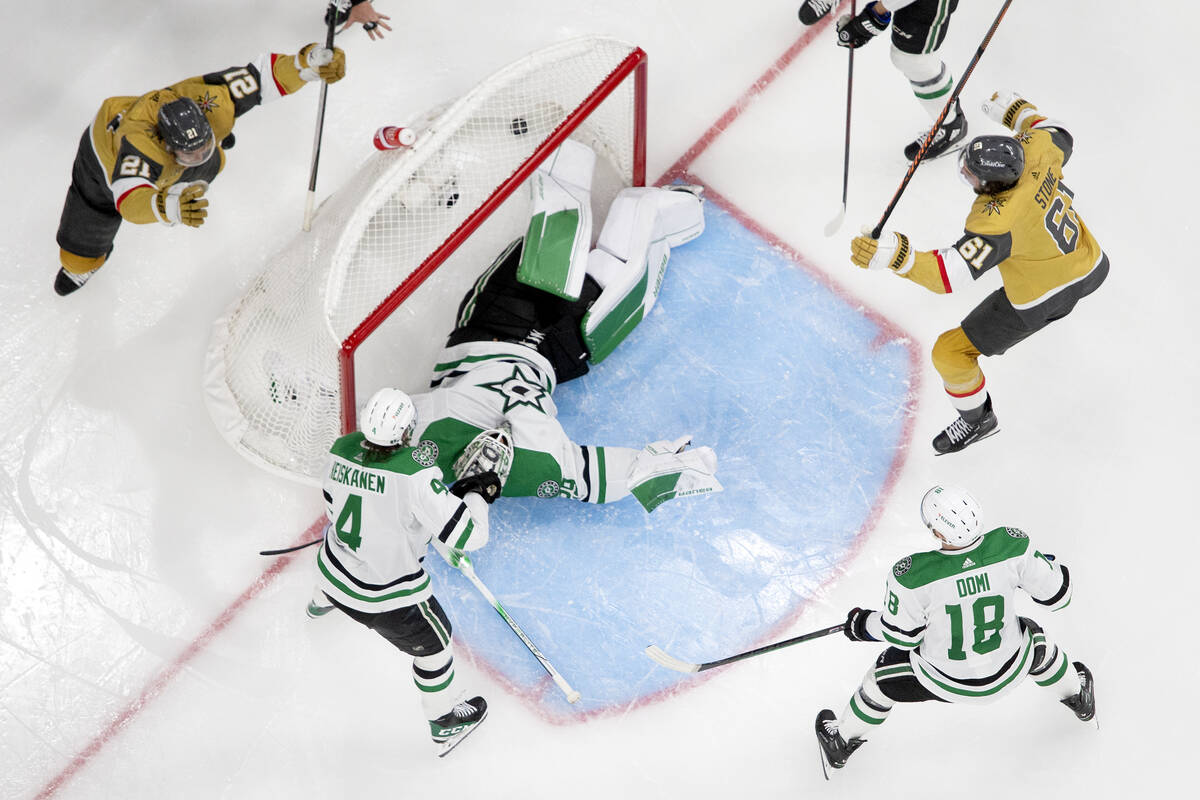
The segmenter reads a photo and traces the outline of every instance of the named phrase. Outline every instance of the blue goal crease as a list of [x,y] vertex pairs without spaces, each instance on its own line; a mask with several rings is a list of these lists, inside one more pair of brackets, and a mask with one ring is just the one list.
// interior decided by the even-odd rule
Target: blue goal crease
[[572,707],[557,691],[545,691],[546,674],[494,610],[463,579],[431,561],[435,590],[452,620],[455,637],[477,661],[532,698],[543,714],[566,719],[635,702],[695,679],[657,666],[643,652],[651,642],[688,661],[709,661],[752,647],[796,614],[847,556],[886,485],[898,449],[903,443],[911,364],[907,342],[881,338],[881,323],[803,269],[711,201],[703,236],[673,252],[656,307],[610,358],[582,378],[563,385],[555,394],[561,425],[577,443],[634,446],[687,434],[717,452],[722,494],[669,501],[648,515],[632,497],[604,507],[557,499],[507,498],[492,508],[490,544],[473,559],[480,575],[542,652],[584,697]]

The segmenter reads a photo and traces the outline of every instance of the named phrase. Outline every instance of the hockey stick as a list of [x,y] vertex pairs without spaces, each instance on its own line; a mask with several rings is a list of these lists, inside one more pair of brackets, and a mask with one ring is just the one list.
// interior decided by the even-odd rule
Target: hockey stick
[[322,542],[324,538],[323,536],[301,544],[287,548],[259,551],[259,555],[266,556],[271,556],[280,555],[300,550]]
[[1003,5],[953,92],[938,117],[917,154],[910,165],[903,180],[879,221],[870,233],[871,238],[878,240],[885,224],[912,178],[918,165],[922,160],[938,129],[954,104],[997,29],[1013,0],[1005,0]]
[[528,636],[513,619],[477,575],[470,560],[464,555],[458,565],[459,569],[499,614],[527,648],[535,657],[565,695],[569,703],[576,703],[581,697],[580,693],[572,687],[541,652]]
[[834,626],[815,631],[718,660],[696,664],[682,661],[668,654],[656,645],[651,645],[646,648],[646,655],[662,666],[683,673],[693,673],[703,671],[777,650],[797,644],[841,632],[845,626],[843,622]]
[[[826,237],[832,237],[841,226],[844,220],[847,205],[849,157],[851,126],[852,93],[854,56],[855,48],[848,48],[848,71],[846,101],[846,115],[844,153],[842,202],[840,211],[835,218],[826,224],[824,231]],[[850,13],[852,17],[856,15],[856,0],[851,0]]]
[[[310,170],[310,178],[305,201],[304,219],[302,229],[307,232],[311,230],[311,226],[315,197],[315,190],[323,130],[328,84],[322,79],[318,108]],[[334,7],[329,15],[326,34],[325,48],[331,51],[334,44],[337,10],[342,10],[344,1],[348,4],[348,0],[330,0],[330,5]]]

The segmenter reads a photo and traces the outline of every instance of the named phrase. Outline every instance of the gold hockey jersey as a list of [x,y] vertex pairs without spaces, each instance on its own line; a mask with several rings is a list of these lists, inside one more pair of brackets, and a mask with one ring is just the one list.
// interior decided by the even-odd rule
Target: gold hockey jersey
[[235,119],[256,106],[295,92],[304,85],[293,56],[268,52],[249,64],[190,78],[137,97],[125,96],[111,97],[103,102],[92,125],[91,136],[95,152],[110,187],[115,207],[124,219],[141,224],[159,221],[153,207],[154,192],[182,181],[212,180],[224,166],[225,155],[221,147],[206,164],[184,169],[165,149],[157,129],[157,115],[162,105],[183,97],[191,97],[207,117],[218,143],[232,132]]
[[1015,185],[1002,193],[978,195],[967,217],[963,234],[954,247],[919,255],[912,270],[903,275],[937,293],[947,293],[963,285],[966,274],[975,280],[992,268],[998,268],[1010,303],[1021,312],[1036,307],[1062,290],[1087,277],[1105,258],[1100,246],[1073,206],[1074,194],[1063,181],[1062,169],[1072,153],[1072,137],[1062,126],[1037,113],[1026,115],[1015,135],[1025,152],[1025,170]]

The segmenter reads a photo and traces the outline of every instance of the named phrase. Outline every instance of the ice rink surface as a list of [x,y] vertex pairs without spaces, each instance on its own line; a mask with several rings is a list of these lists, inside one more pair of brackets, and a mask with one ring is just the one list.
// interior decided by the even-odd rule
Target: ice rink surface
[[[636,446],[677,422],[718,451],[726,493],[658,509],[496,506],[512,533],[495,542],[493,591],[533,621],[552,610],[518,569],[555,559],[613,607],[637,609],[618,638],[528,624],[575,674],[642,675],[602,686],[579,714],[521,685],[537,671],[505,629],[462,607],[460,676],[490,699],[490,721],[447,760],[432,757],[406,659],[345,619],[306,620],[308,557],[271,563],[255,551],[303,538],[322,508],[319,494],[262,472],[236,455],[215,432],[202,403],[201,374],[210,325],[300,223],[317,92],[312,88],[243,117],[202,231],[125,226],[110,265],[70,299],[53,295],[54,234],[79,134],[102,100],[297,47],[320,36],[319,10],[286,0],[192,4],[115,1],[13,8],[13,77],[3,83],[0,303],[4,321],[0,431],[0,797],[313,798],[444,793],[484,798],[806,796],[810,794],[1008,797],[1020,792],[1095,798],[1178,795],[1197,736],[1187,718],[1198,647],[1188,631],[1196,436],[1189,413],[1199,381],[1189,342],[1200,281],[1187,254],[1196,168],[1183,140],[1198,124],[1191,83],[1200,59],[1180,50],[1166,71],[1159,25],[1132,23],[1125,7],[1015,2],[962,95],[974,134],[996,130],[976,109],[991,90],[1014,87],[1071,128],[1077,149],[1066,171],[1079,211],[1113,261],[1111,278],[1068,317],[1001,357],[983,361],[1003,432],[959,455],[934,459],[927,441],[953,417],[926,353],[995,284],[994,278],[950,299],[849,264],[851,232],[876,220],[905,173],[900,148],[928,123],[880,40],[857,52],[849,211],[837,237],[821,233],[840,205],[846,55],[828,27],[805,34],[791,2],[517,0],[434,4],[379,0],[397,30],[381,43],[347,32],[349,78],[331,89],[319,193],[331,192],[369,154],[371,132],[463,92],[501,65],[546,44],[586,33],[613,34],[650,53],[650,181],[688,176],[710,188],[710,232],[674,255],[661,305],[610,363],[557,395],[567,430]],[[1051,635],[1096,672],[1101,729],[1082,725],[1031,682],[994,706],[903,706],[829,785],[822,779],[810,726],[819,708],[841,709],[878,649],[832,637],[681,681],[628,651],[655,638],[679,657],[702,661],[841,621],[849,606],[877,604],[890,563],[932,543],[915,514],[921,492],[936,481],[964,483],[982,500],[988,525],[1016,525],[1071,567],[1076,598],[1065,612],[1036,615]],[[902,335],[859,369],[855,348],[836,365],[843,376],[878,369],[893,405],[806,394],[843,330],[809,339],[788,333],[824,291],[839,320],[873,320]],[[723,288],[708,269],[735,275],[740,263],[770,268],[777,281],[771,302],[728,303],[737,320],[706,359],[735,354],[701,393],[697,360],[660,345],[698,321]],[[949,159],[922,165],[889,224],[928,250],[956,240],[972,196]],[[746,608],[748,574],[776,580],[763,541],[795,556],[805,545],[835,554],[780,610]],[[617,563],[644,577],[665,552],[732,583],[694,607],[655,608],[667,596],[700,597],[696,582],[662,586],[626,581]],[[942,55],[959,76],[1001,3],[962,3]],[[650,420],[588,406],[624,393],[621,380],[667,399]],[[814,467],[804,446],[817,420],[866,450],[828,450]],[[743,499],[752,467],[771,473],[754,504]],[[1183,19],[1184,3],[1157,6],[1161,18]],[[773,538],[790,514],[800,539]],[[591,605],[577,613],[593,630],[603,616]],[[751,560],[721,559],[722,548],[746,548]],[[444,569],[434,579],[470,602]],[[552,515],[575,542],[554,540]],[[754,386],[773,370],[788,380]],[[749,518],[722,527],[731,510]],[[738,374],[754,358],[764,369]]]

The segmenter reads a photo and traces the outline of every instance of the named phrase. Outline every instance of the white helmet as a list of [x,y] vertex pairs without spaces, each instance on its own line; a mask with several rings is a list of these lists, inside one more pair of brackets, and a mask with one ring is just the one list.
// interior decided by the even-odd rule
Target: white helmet
[[962,547],[970,544],[980,537],[982,511],[979,502],[965,490],[959,487],[938,485],[927,491],[921,501],[920,510],[922,521],[934,534],[947,543],[955,547]]
[[416,423],[416,412],[411,398],[403,391],[393,388],[383,388],[373,395],[363,409],[361,428],[368,442],[383,447],[405,446],[411,437]]

